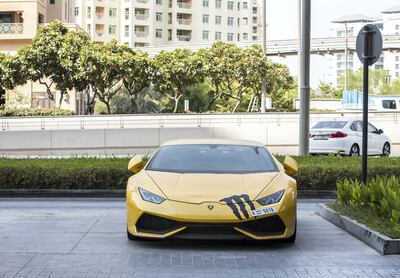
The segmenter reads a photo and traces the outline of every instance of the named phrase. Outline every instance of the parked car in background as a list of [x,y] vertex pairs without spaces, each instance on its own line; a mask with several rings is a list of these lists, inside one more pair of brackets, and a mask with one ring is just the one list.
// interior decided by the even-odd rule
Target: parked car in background
[[[362,132],[363,124],[361,120],[355,119],[334,119],[321,121],[311,128],[309,138],[311,154],[340,154],[352,156],[358,156],[361,154],[362,146]],[[391,143],[389,138],[384,134],[383,130],[377,128],[369,123],[368,126],[368,155],[374,155],[389,156],[391,149]]]

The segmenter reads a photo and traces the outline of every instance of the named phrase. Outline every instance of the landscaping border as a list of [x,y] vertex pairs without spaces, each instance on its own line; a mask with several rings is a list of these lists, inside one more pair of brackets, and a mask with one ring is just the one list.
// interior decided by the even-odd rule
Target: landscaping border
[[384,255],[391,255],[400,254],[400,239],[392,239],[378,232],[372,230],[367,227],[363,224],[359,223],[356,221],[340,214],[332,209],[328,207],[324,204],[320,204],[317,208],[317,212],[320,216],[344,230],[370,246],[381,254]]

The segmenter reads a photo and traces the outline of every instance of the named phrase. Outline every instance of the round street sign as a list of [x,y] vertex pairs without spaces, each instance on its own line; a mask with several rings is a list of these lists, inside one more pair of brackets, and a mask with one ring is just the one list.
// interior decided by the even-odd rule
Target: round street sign
[[358,57],[363,64],[367,62],[368,65],[372,65],[377,62],[381,54],[383,45],[381,32],[377,26],[370,24],[366,24],[360,31],[357,37],[356,46],[357,53]]

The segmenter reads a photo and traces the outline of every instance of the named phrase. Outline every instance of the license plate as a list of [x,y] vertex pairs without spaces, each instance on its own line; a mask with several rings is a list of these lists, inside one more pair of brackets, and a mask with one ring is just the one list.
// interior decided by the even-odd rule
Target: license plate
[[253,217],[261,216],[264,215],[271,214],[276,212],[275,208],[271,207],[268,207],[259,209],[255,210],[252,210],[251,213]]
[[315,135],[314,138],[314,140],[327,140],[330,138],[328,136],[324,135]]

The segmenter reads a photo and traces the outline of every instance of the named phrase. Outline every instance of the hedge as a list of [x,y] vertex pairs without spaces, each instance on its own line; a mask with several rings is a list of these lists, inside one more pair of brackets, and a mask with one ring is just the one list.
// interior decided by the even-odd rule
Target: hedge
[[34,116],[65,116],[74,115],[73,111],[68,110],[64,109],[39,109],[31,108],[17,109],[3,108],[1,109],[0,110],[0,117],[12,117],[29,116],[33,117]]
[[[130,158],[82,158],[60,159],[20,159],[0,158],[0,189],[124,189],[128,178],[131,174],[127,170],[127,164]],[[336,182],[348,178],[356,178],[360,177],[361,171],[361,158],[319,156],[317,157],[294,157],[299,161],[300,169],[296,177],[299,189],[336,190]],[[400,177],[400,158],[373,157],[369,159],[369,176],[388,176],[392,175]],[[284,157],[277,157],[282,161]]]

